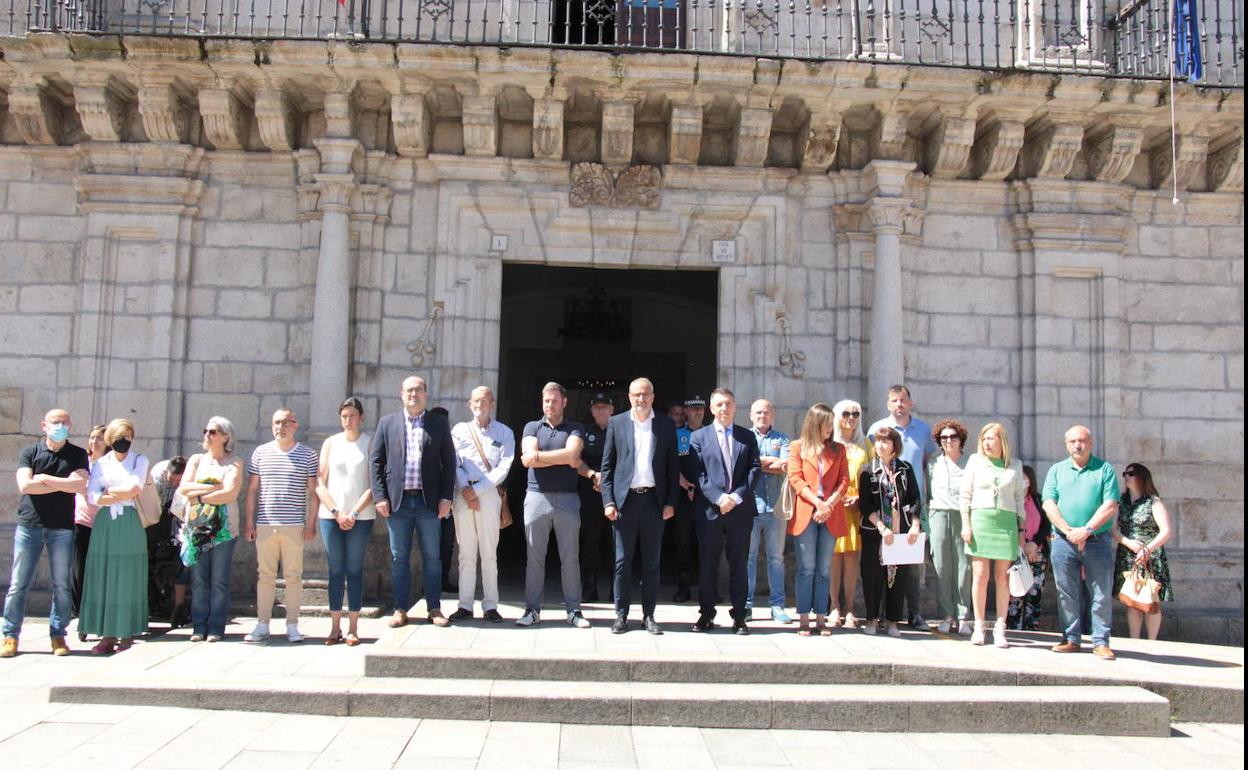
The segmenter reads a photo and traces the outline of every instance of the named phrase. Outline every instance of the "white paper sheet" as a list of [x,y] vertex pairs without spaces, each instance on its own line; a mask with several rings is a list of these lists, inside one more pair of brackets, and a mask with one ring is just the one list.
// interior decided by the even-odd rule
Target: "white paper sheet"
[[885,543],[881,543],[881,560],[884,565],[896,565],[919,564],[924,562],[926,554],[926,534],[920,532],[914,545],[908,544],[908,534],[904,533],[894,533],[893,543],[891,546]]

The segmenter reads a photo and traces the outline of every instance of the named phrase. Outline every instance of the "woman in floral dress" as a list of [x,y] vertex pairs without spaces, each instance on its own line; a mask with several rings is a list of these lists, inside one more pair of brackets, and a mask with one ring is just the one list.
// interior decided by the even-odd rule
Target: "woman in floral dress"
[[1023,553],[1030,563],[1034,577],[1033,586],[1027,594],[1021,597],[1011,597],[1008,612],[1008,625],[1009,629],[1032,631],[1037,630],[1042,612],[1042,595],[1048,566],[1051,525],[1042,510],[1039,490],[1034,469],[1029,465],[1024,465],[1023,470],[1026,481],[1026,491]]
[[1115,566],[1113,595],[1117,596],[1125,582],[1124,573],[1132,569],[1134,565],[1141,565],[1158,584],[1158,605],[1155,611],[1147,613],[1127,607],[1128,628],[1131,638],[1141,638],[1141,626],[1146,626],[1149,640],[1157,640],[1162,618],[1160,603],[1174,600],[1167,557],[1163,546],[1171,536],[1170,516],[1160,497],[1148,468],[1140,463],[1131,463],[1123,471],[1126,490],[1120,501],[1118,515],[1113,533],[1114,540],[1119,544]]

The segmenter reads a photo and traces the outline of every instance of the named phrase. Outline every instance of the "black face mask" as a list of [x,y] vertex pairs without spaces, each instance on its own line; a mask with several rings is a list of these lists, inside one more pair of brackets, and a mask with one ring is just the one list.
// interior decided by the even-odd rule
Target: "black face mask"
[[113,451],[123,454],[127,453],[130,449],[132,445],[132,440],[124,437],[115,441],[112,445]]

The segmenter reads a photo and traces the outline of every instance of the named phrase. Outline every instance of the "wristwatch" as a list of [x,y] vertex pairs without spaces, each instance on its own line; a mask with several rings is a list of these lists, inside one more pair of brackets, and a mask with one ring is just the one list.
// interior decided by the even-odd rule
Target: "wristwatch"
[[334,516],[336,516],[339,514],[339,510],[336,508],[332,508],[330,513]]

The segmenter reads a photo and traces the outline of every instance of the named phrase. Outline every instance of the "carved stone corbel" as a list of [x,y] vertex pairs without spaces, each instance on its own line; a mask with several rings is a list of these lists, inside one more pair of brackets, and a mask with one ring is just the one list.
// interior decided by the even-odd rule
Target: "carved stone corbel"
[[1244,140],[1242,135],[1227,142],[1223,142],[1219,147],[1211,149],[1208,155],[1208,189],[1218,192],[1244,193]]
[[635,105],[633,101],[622,100],[608,101],[603,107],[601,133],[601,158],[604,165],[623,165],[632,162]]
[[253,106],[253,102],[249,94],[240,87],[230,88],[202,88],[199,93],[199,104],[206,138],[217,149],[239,150],[245,148],[248,139],[249,115]]
[[1024,140],[1025,146],[1023,153],[1023,175],[1028,178],[1037,177],[1042,178],[1063,179],[1071,172],[1076,155],[1082,149],[1083,127],[1075,123],[1054,121],[1048,118],[1042,118],[1028,127]]
[[735,141],[734,162],[737,167],[762,167],[766,161],[773,117],[771,108],[757,107],[743,107],[740,111]]
[[391,118],[396,149],[399,155],[405,157],[424,157],[428,155],[431,146],[432,128],[432,116],[423,94],[419,93],[395,94],[391,101]]
[[[1158,189],[1171,188],[1177,175],[1179,190],[1192,190],[1206,181],[1206,167],[1209,149],[1208,137],[1196,134],[1180,134],[1177,138],[1176,152],[1172,152],[1172,148],[1168,137],[1152,149],[1150,156],[1150,174],[1152,186]],[[1177,155],[1177,168],[1174,162],[1174,155]]]
[[829,113],[812,113],[809,119],[806,131],[805,144],[800,169],[807,172],[826,173],[835,159],[843,122],[839,114]]
[[12,85],[8,92],[9,109],[19,133],[26,143],[32,145],[56,145],[62,129],[61,103],[50,91],[50,87],[43,83],[33,82],[26,82]]
[[268,87],[258,89],[255,94],[255,114],[261,142],[271,151],[288,151],[293,149],[296,138],[295,120],[294,111],[289,98],[281,89]]
[[138,92],[138,106],[146,136],[150,142],[165,142],[186,143],[189,137],[189,123],[184,95],[178,85],[171,82],[150,82],[142,86]]
[[464,148],[466,156],[493,157],[497,155],[499,123],[497,115],[496,97],[492,94],[483,96],[463,96],[462,101],[462,119]]
[[564,149],[564,126],[565,104],[564,99],[548,98],[535,98],[533,106],[533,126],[532,147],[534,159],[562,160]]
[[977,127],[972,154],[972,176],[985,181],[1003,181],[1014,169],[1017,163],[1019,152],[1023,145],[1025,132],[1024,124],[1020,121],[1004,119],[990,119]]
[[668,162],[672,164],[697,164],[699,158],[703,128],[703,107],[698,104],[672,104],[669,126]]
[[83,73],[83,79],[73,84],[75,107],[84,131],[94,141],[122,141],[125,137],[129,111],[133,108],[136,91],[133,85],[115,76],[96,77]]
[[970,163],[970,155],[975,140],[976,124],[974,120],[962,117],[940,116],[928,134],[925,152],[926,171],[932,177],[944,179],[956,179],[963,175]]
[[1142,129],[1122,126],[1112,126],[1106,129],[1087,135],[1084,144],[1084,150],[1089,172],[1093,178],[1099,181],[1121,183],[1130,173],[1143,144],[1144,135]]
[[910,117],[910,109],[907,105],[898,104],[894,105],[880,105],[877,109],[878,119],[872,130],[870,146],[872,159],[893,160],[905,160],[906,152],[905,148]]

